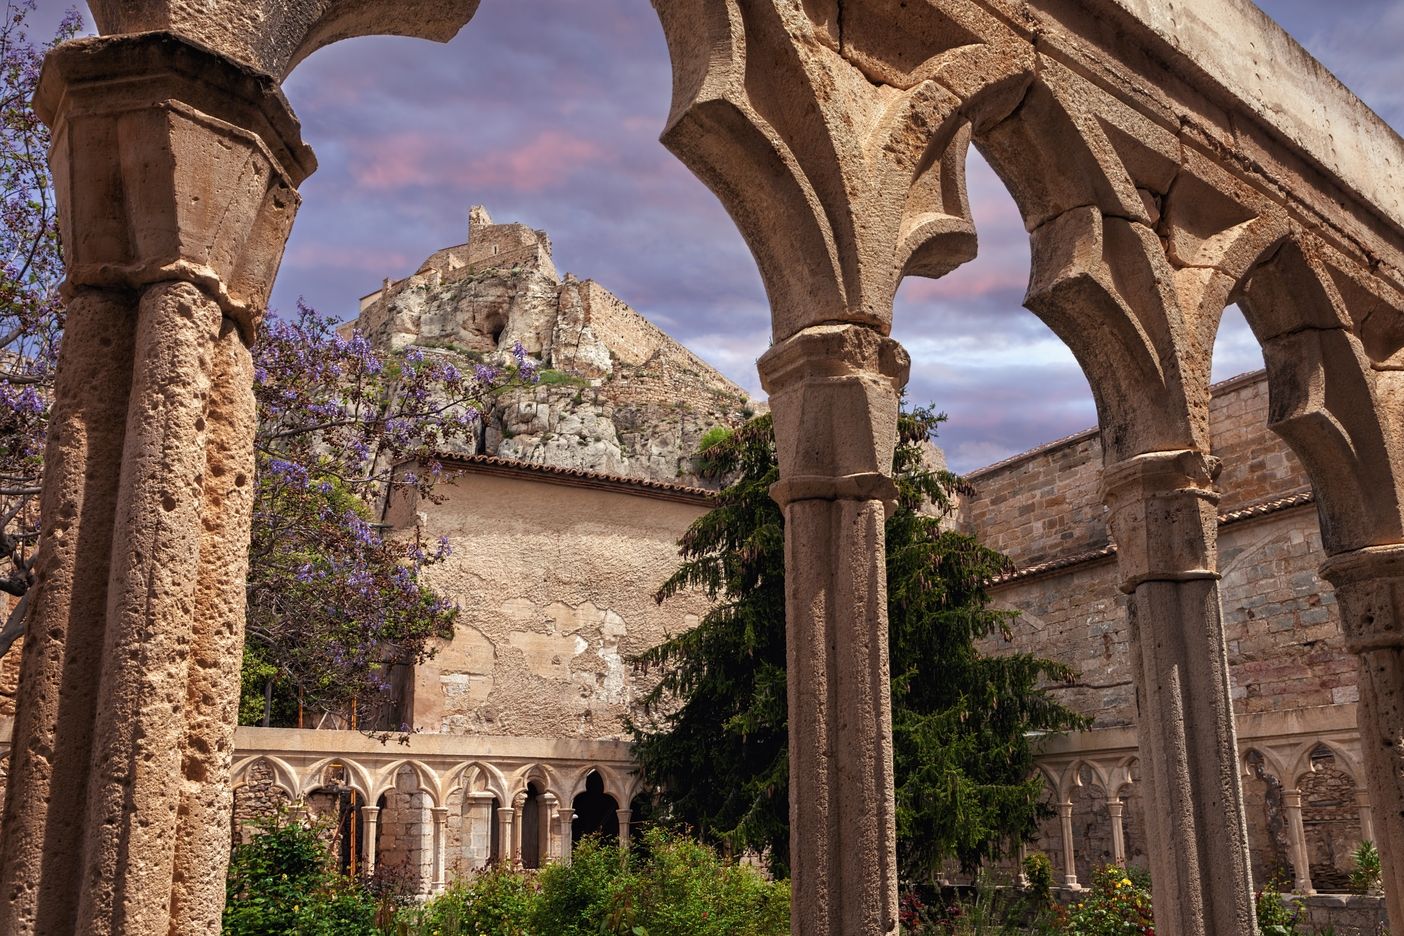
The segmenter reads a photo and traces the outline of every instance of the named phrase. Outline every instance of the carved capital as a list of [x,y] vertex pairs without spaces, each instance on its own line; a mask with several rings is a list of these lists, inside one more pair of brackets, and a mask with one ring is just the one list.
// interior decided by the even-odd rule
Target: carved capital
[[301,141],[299,125],[273,79],[173,34],[149,33],[78,41],[59,46],[47,57],[35,102],[38,113],[53,128],[52,164],[68,264],[67,290],[88,286],[138,289],[158,281],[190,281],[206,292],[250,335],[264,308],[300,200],[296,188],[316,167],[311,150]]
[[898,343],[867,327],[856,325],[825,325],[808,328],[774,347],[758,361],[763,385],[770,396],[782,480],[771,491],[782,506],[798,500],[895,500],[896,490],[889,476],[896,444],[898,399],[909,373],[910,359]]
[[1341,611],[1342,627],[1348,649],[1356,653],[1390,649],[1404,649],[1404,543],[1362,549],[1330,557],[1321,568],[1321,574],[1334,588]]
[[1103,480],[1103,496],[1108,509],[1108,526],[1117,545],[1122,591],[1128,594],[1147,581],[1183,581],[1218,578],[1216,540],[1218,491],[1213,487],[1221,466],[1218,459],[1193,450],[1145,453],[1106,468]]

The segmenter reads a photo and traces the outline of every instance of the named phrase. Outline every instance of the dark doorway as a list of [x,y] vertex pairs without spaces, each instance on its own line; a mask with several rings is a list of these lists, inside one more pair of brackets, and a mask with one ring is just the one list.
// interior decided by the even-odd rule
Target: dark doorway
[[540,791],[534,782],[527,786],[527,796],[523,805],[521,837],[521,859],[523,867],[529,869],[538,869],[541,865],[541,833],[542,813],[540,797]]
[[619,831],[616,800],[604,792],[604,780],[597,771],[592,771],[587,778],[585,791],[575,797],[573,803],[575,817],[572,823],[572,842],[577,843],[586,836],[597,835],[606,839],[617,839]]

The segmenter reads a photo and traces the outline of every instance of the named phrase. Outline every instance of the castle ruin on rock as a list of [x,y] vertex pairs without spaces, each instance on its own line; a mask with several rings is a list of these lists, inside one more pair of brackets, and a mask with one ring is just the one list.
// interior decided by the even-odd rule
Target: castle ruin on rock
[[389,280],[361,300],[359,317],[344,327],[358,329],[379,349],[400,350],[411,347],[483,358],[505,359],[516,345],[544,368],[541,382],[531,390],[507,394],[488,415],[476,450],[459,454],[486,454],[535,464],[703,486],[709,483],[696,475],[692,456],[708,428],[737,425],[758,409],[745,392],[594,280],[558,275],[548,234],[519,223],[494,224],[485,207],[475,206],[469,211],[467,243],[436,251],[408,278]]

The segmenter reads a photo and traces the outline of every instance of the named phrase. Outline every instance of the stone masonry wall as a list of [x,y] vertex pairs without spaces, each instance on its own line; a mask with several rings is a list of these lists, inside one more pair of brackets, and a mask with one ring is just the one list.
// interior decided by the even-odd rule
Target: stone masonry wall
[[[1354,702],[1357,697],[1356,660],[1344,650],[1333,593],[1315,574],[1322,557],[1317,519],[1311,505],[1295,501],[1278,510],[1225,523],[1219,532],[1222,593],[1236,711],[1244,713]],[[1023,612],[1013,647],[1071,663],[1080,673],[1075,685],[1055,689],[1067,704],[1095,717],[1098,728],[1133,724],[1135,711],[1123,603],[1117,591],[1115,558],[1107,554],[1029,578],[1016,578],[994,589],[997,602]],[[1096,435],[1083,434],[972,474],[978,493],[962,505],[962,522],[986,543],[1009,554],[1020,568],[1072,560],[1109,544],[1097,489],[1101,455]],[[1223,461],[1221,511],[1225,513],[1303,493],[1307,485],[1300,464],[1266,426],[1267,390],[1261,373],[1220,384],[1213,401],[1211,429],[1214,451]]]
[[[971,473],[967,478],[979,492],[962,503],[961,527],[976,532],[986,544],[1007,554],[1021,567],[1073,556],[1104,547],[1109,543],[1100,489],[1102,454],[1098,434],[1093,429]],[[1226,513],[1306,490],[1310,486],[1299,461],[1267,426],[1267,385],[1262,371],[1217,384],[1211,407],[1212,452],[1222,460],[1220,512]]]

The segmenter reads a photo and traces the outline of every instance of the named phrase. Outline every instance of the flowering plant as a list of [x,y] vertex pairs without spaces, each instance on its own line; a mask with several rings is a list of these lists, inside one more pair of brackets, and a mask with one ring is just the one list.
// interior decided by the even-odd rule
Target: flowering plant
[[1133,882],[1124,868],[1109,866],[1095,872],[1089,894],[1069,908],[1067,923],[1063,931],[1071,936],[1154,936],[1155,932],[1150,891]]
[[360,333],[339,334],[335,322],[300,303],[293,318],[269,317],[254,348],[255,388],[259,417],[253,530],[250,557],[242,721],[288,720],[307,710],[336,716],[340,725],[380,732],[402,730],[393,681],[395,667],[419,663],[432,654],[435,638],[451,637],[457,608],[422,585],[420,571],[448,557],[448,541],[425,543],[414,536],[386,536],[378,521],[388,499],[398,490],[435,500],[434,487],[446,476],[435,453],[447,448],[474,448],[483,412],[498,391],[535,380],[535,368],[519,345],[506,366],[472,365],[451,354],[412,348],[396,356],[377,351]]
[[[82,22],[76,9],[67,10],[51,42],[37,47],[28,36],[26,20],[35,7],[35,0],[7,0],[0,15],[0,390],[0,560],[8,563],[0,572],[0,592],[22,598],[31,584],[33,548],[40,527],[37,500],[54,370],[63,323],[59,286],[64,274],[56,220],[56,200],[47,162],[49,132],[30,107],[46,49],[77,34]],[[25,602],[17,602],[0,635],[0,655],[20,636]]]

